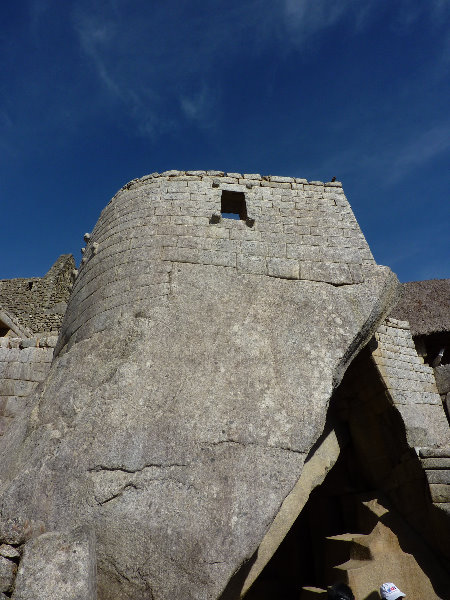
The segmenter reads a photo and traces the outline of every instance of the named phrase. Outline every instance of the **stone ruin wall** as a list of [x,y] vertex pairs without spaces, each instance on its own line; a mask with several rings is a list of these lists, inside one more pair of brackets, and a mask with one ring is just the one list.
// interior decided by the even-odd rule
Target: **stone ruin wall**
[[[73,273],[73,288],[57,350],[100,332],[127,313],[136,315],[148,306],[149,298],[153,305],[166,304],[173,283],[172,270],[177,262],[233,268],[237,273],[327,283],[337,287],[361,283],[374,272],[375,262],[339,183],[308,182],[304,179],[255,175],[226,174],[216,171],[170,171],[132,181],[121,189],[104,210],[87,243],[79,270]],[[449,502],[448,467],[448,431],[431,369],[417,356],[407,323],[388,318],[374,336],[378,345],[372,355],[391,400],[402,416],[410,445],[419,450],[434,502],[443,506]],[[0,339],[0,435],[19,412],[26,398],[48,374],[57,339],[53,336],[35,336],[29,339],[9,338]],[[234,220],[220,217],[222,191],[240,192],[245,195],[248,220]],[[42,285],[42,303],[49,307],[64,301],[70,272],[66,267],[62,276],[55,275],[52,280],[54,291]],[[13,589],[16,569],[20,556],[12,555],[26,540],[3,536],[2,541],[9,544],[0,558],[11,570],[6,591]],[[23,586],[36,587],[38,579],[34,560],[27,576],[28,564],[22,561],[18,591]],[[45,536],[62,536],[66,534],[56,532],[35,538],[45,545],[49,542]],[[84,559],[92,571],[94,550]],[[48,327],[57,328],[62,320],[48,320]],[[88,596],[95,596],[94,584],[91,576]],[[23,280],[26,305],[28,280]],[[2,291],[7,293],[8,283],[2,280]],[[25,544],[25,549],[40,543],[31,541]]]
[[411,512],[411,521],[420,527],[425,521],[426,508],[420,504],[420,491],[414,499],[404,497],[404,490],[410,493],[409,482],[418,476],[427,482],[428,492],[425,496],[430,499],[436,510],[432,515],[431,522],[422,532],[425,538],[431,538],[430,543],[440,545],[440,552],[450,560],[448,541],[450,530],[449,516],[450,500],[450,429],[437,387],[433,368],[424,363],[424,359],[418,355],[408,322],[389,317],[378,329],[371,344],[374,348],[371,354],[390,403],[398,412],[404,425],[407,443],[415,452],[420,462],[420,470],[409,460],[398,466],[399,473],[392,473],[391,481],[386,484],[386,490],[391,498],[405,508],[405,513]]
[[[103,329],[108,320],[118,318],[125,311],[139,311],[139,300],[164,303],[170,288],[172,263],[188,263],[229,267],[240,273],[330,283],[337,286],[361,283],[375,262],[339,182],[324,183],[289,177],[262,176],[258,174],[223,173],[219,171],[169,171],[162,174],[149,175],[129,183],[119,191],[104,210],[89,240],[71,295],[71,305],[66,316],[60,348],[73,335],[78,341]],[[240,192],[245,195],[248,221],[220,218],[222,191]]]
[[20,328],[31,336],[35,333],[52,332],[58,332],[61,326],[70,290],[71,273],[75,265],[73,257],[69,255],[61,255],[44,277],[6,279],[0,280],[0,313],[2,309],[13,315]]
[[375,335],[377,345],[372,354],[388,393],[406,425],[408,442],[410,446],[418,449],[440,447],[450,444],[450,432],[436,384],[433,368],[424,363],[423,358],[418,356],[408,322],[389,318],[378,329]]
[[31,395],[39,383],[44,381],[50,369],[53,353],[57,340],[57,336],[44,336],[21,339],[9,337],[0,338],[0,436],[4,435],[11,424],[11,420],[21,414],[27,397]]

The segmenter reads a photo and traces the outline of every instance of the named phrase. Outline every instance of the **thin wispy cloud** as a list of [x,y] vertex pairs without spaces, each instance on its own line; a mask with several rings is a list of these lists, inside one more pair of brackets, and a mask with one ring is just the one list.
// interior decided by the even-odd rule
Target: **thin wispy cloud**
[[199,86],[193,93],[186,95],[180,99],[181,107],[184,113],[189,120],[196,122],[201,126],[208,129],[214,127],[215,121],[214,108],[217,104],[217,96],[206,82],[202,82]]
[[360,28],[365,20],[367,14],[372,8],[373,2],[369,0],[367,3],[356,2],[353,0],[342,0],[339,2],[335,2],[328,0],[285,0],[284,7],[284,14],[286,30],[293,34],[289,40],[297,45],[302,45],[312,36],[335,25],[344,15],[350,12],[354,14],[356,23]]
[[418,168],[436,158],[450,148],[450,121],[448,121],[434,126],[430,129],[421,132],[404,146],[398,149],[397,153],[392,165],[391,174],[388,180],[391,184],[398,181],[413,170]]
[[[269,0],[249,0],[235,6],[220,0],[214,0],[206,4],[179,1],[168,10],[166,5],[155,5],[151,12],[138,10],[142,2],[135,2],[131,11],[128,5],[111,0],[105,0],[95,5],[85,2],[78,3],[72,14],[73,25],[82,51],[89,61],[111,102],[121,101],[141,133],[158,134],[187,120],[201,124],[200,115],[213,115],[219,120],[222,111],[217,72],[239,56],[248,61],[274,46],[281,54],[299,50],[313,38],[320,45],[319,38],[345,18],[356,33],[364,29],[380,12],[380,0],[369,0],[363,3],[358,0],[285,0],[281,3],[274,3]],[[399,7],[398,18],[403,27],[409,27],[427,12],[413,0],[408,0]],[[428,11],[431,15],[441,14],[444,9],[441,0],[430,0]],[[169,108],[171,112],[171,118],[164,115]]]
[[398,137],[394,130],[388,144],[384,138],[379,140],[378,145],[363,148],[354,141],[350,147],[343,148],[341,152],[325,157],[320,168],[322,172],[344,178],[358,172],[363,173],[369,173],[372,178],[376,177],[382,186],[389,186],[398,183],[429,163],[437,159],[450,148],[450,122],[446,121],[422,130],[413,127],[407,139]]
[[39,42],[39,34],[42,21],[46,13],[50,7],[50,0],[32,0],[29,5],[30,29],[35,42]]

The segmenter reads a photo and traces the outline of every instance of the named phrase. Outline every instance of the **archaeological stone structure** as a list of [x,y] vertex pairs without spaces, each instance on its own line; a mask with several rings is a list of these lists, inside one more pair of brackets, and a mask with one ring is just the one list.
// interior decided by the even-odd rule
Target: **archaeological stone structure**
[[425,282],[440,288],[440,303],[429,293],[430,313],[441,329],[427,329],[427,307],[421,306],[421,330],[414,320],[414,294],[402,287],[389,268],[377,265],[339,182],[310,182],[300,178],[203,171],[169,171],[130,181],[110,200],[91,233],[86,234],[79,267],[64,254],[43,278],[0,280],[0,599],[27,600],[256,600],[326,598],[326,587],[338,580],[349,583],[358,599],[375,600],[380,583],[393,580],[412,600],[450,598],[450,440],[443,373],[448,362],[448,283]]

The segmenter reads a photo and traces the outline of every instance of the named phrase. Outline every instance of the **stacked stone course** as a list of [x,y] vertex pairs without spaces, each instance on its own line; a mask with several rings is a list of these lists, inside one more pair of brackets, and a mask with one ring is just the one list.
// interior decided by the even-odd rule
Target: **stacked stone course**
[[70,255],[61,255],[44,277],[5,279],[0,280],[0,310],[4,309],[13,316],[24,332],[31,335],[35,333],[58,331],[61,325],[69,295],[70,273],[74,266],[74,258]]
[[[0,337],[0,437],[19,413],[22,420],[2,438],[4,447],[26,431],[28,450],[41,471],[3,472],[14,480],[3,489],[0,530],[0,590],[15,597],[58,596],[66,583],[86,598],[103,597],[136,597],[140,590],[166,598],[225,597],[231,575],[257,551],[253,583],[302,509],[286,504],[293,514],[277,512],[300,483],[305,503],[311,487],[321,483],[341,451],[334,430],[316,447],[303,472],[304,462],[323,429],[328,405],[350,360],[375,335],[371,358],[366,348],[354,362],[357,376],[343,393],[342,411],[373,484],[386,492],[433,545],[446,552],[440,513],[450,506],[449,435],[432,369],[417,355],[408,322],[390,318],[379,324],[391,309],[398,283],[387,268],[377,266],[338,181],[326,183],[297,178],[207,171],[167,171],[131,181],[112,198],[86,242],[79,270],[70,256],[61,257],[43,279],[0,281],[0,307],[15,314],[30,338]],[[221,205],[223,192],[237,192],[246,205],[235,221]],[[58,329],[70,289],[71,293],[60,336],[35,334],[47,328]],[[358,373],[365,360],[371,367]]]
[[58,336],[45,336],[24,339],[4,337],[0,339],[0,436],[5,433],[14,417],[20,415],[23,410],[25,400],[34,390],[39,383],[44,381],[49,371]]
[[379,327],[375,335],[377,346],[371,353],[392,401],[401,415],[406,428],[406,434],[410,445],[416,448],[426,474],[433,502],[446,508],[450,506],[450,434],[441,399],[436,386],[433,368],[425,364],[422,357],[417,354],[408,322],[388,317],[384,324]]
[[[170,291],[172,263],[187,263],[221,266],[236,269],[238,273],[330,283],[337,286],[362,283],[370,274],[375,262],[339,182],[326,183],[290,177],[263,176],[256,174],[225,173],[218,171],[168,171],[161,174],[152,174],[130,182],[117,193],[104,210],[98,223],[88,240],[81,265],[74,284],[71,303],[77,306],[76,312],[70,309],[64,325],[66,339],[83,327],[79,333],[80,339],[102,329],[106,320],[119,318],[127,304],[139,310],[139,300],[153,298],[155,303],[164,303]],[[248,217],[247,221],[224,218],[220,215],[222,191],[244,193]],[[101,298],[102,312],[98,313],[97,304]]]

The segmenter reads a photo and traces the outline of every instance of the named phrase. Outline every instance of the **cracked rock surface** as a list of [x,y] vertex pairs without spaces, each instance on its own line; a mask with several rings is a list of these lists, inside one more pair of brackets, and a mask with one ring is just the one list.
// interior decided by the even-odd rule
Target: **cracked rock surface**
[[[221,188],[212,189],[207,180],[170,182],[164,177],[125,187],[106,208],[90,237],[73,290],[49,375],[34,395],[27,398],[25,411],[0,440],[0,533],[10,523],[32,523],[31,530],[66,531],[82,526],[95,533],[99,600],[217,600],[235,572],[253,555],[301,473],[305,459],[323,431],[329,399],[351,359],[370,338],[396,298],[398,282],[389,269],[377,266],[340,190],[311,184],[312,191],[303,191],[303,183],[274,182],[245,192],[249,211],[259,217],[252,224],[224,219],[213,226],[209,217],[220,209]],[[309,220],[326,224],[309,236],[310,224],[289,231],[290,223],[308,209]],[[286,245],[291,238],[299,242],[290,249],[296,258],[286,256]],[[301,241],[304,234],[313,249],[305,255]],[[12,533],[0,542],[13,543]]]
[[24,441],[16,452],[16,461],[2,470],[2,519],[19,516],[44,522],[48,530],[65,530],[82,524],[94,528],[97,538],[99,600],[217,599],[234,572],[254,553],[283,501],[299,477],[305,457],[323,430],[328,400],[347,363],[376,325],[396,284],[389,271],[383,270],[368,283],[338,288],[327,284],[238,275],[226,268],[186,264],[173,265],[171,294],[165,307],[149,307],[143,315],[126,314],[106,330],[76,344],[56,358],[43,388],[30,404],[28,425],[15,428]]

